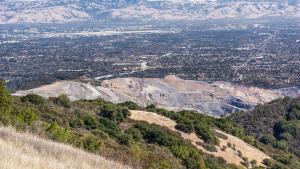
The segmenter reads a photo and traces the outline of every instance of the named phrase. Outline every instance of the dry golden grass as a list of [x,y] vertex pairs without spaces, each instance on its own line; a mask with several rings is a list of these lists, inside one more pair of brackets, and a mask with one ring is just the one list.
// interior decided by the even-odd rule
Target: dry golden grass
[[67,145],[51,142],[32,135],[27,133],[18,133],[10,128],[6,128],[0,127],[0,168],[3,169],[123,169],[130,168],[119,163],[105,159],[97,155],[91,154]]
[[[252,146],[246,143],[242,140],[238,138],[231,135],[225,133],[221,131],[217,130],[216,131],[226,136],[229,139],[225,139],[219,138],[220,142],[220,146],[216,146],[217,150],[217,152],[210,152],[204,149],[201,145],[196,143],[203,143],[203,140],[199,139],[199,137],[194,133],[189,134],[179,131],[175,129],[176,124],[177,123],[172,120],[163,116],[157,114],[152,112],[138,111],[132,110],[130,119],[131,118],[138,121],[145,121],[151,124],[155,124],[166,127],[173,131],[179,132],[184,139],[191,141],[192,144],[200,150],[204,151],[205,153],[212,154],[217,157],[221,157],[223,158],[229,163],[240,165],[243,160],[242,158],[238,156],[237,150],[241,151],[243,156],[248,158],[250,162],[252,159],[257,161],[259,165],[263,165],[262,162],[265,158],[270,158],[269,156]],[[227,148],[226,150],[222,150],[222,146],[227,146],[228,143],[235,145],[236,151],[231,148]]]

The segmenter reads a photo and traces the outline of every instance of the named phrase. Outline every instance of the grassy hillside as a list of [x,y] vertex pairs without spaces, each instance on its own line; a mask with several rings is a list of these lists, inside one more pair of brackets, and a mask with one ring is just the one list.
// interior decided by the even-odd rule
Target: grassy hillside
[[31,134],[25,133],[19,133],[11,128],[6,128],[0,127],[0,168],[27,169],[84,169],[106,169],[110,168],[117,169],[130,169],[130,167],[103,158],[99,156],[76,149],[68,145],[53,142],[42,139]]
[[131,166],[133,168],[160,169],[182,169],[186,168],[193,169],[235,169],[239,168],[238,166],[227,164],[225,160],[208,155],[200,151],[189,142],[185,140],[177,133],[165,128],[159,126],[136,121],[129,119],[130,113],[129,109],[139,108],[131,102],[118,105],[110,103],[100,99],[94,100],[84,100],[72,102],[64,95],[54,98],[45,99],[36,95],[29,95],[22,97],[12,97],[2,85],[0,85],[0,123],[5,126],[12,126],[20,131],[29,131],[36,135],[43,138],[70,145],[115,161]]
[[[258,162],[244,157],[242,153],[236,150],[234,145],[229,144],[221,148],[229,148],[235,151],[243,160],[241,165],[228,164],[228,162],[222,158],[213,156],[206,151],[212,152],[216,151],[216,147],[220,144],[220,138],[227,136],[214,131],[220,129],[244,140],[248,143],[259,148],[270,155],[285,156],[287,152],[270,147],[261,145],[253,136],[244,134],[244,129],[228,119],[216,119],[203,115],[188,111],[175,112],[158,109],[153,105],[146,107],[147,111],[159,114],[168,117],[176,122],[175,129],[185,133],[196,133],[196,137],[204,141],[201,146],[205,147],[205,151],[199,150],[195,144],[188,140],[183,139],[179,133],[162,126],[151,124],[130,119],[130,110],[143,109],[132,102],[128,102],[117,105],[100,99],[94,100],[83,100],[72,102],[64,95],[54,98],[45,99],[39,96],[31,94],[23,97],[12,97],[0,82],[0,124],[4,126],[12,126],[20,131],[28,131],[40,137],[67,144],[134,168],[157,169],[235,169],[248,167],[257,169],[265,167],[258,166]],[[268,160],[263,160],[263,164],[267,165],[269,169],[288,168],[296,168],[300,166],[294,156],[287,156],[292,159],[287,163],[283,160],[277,158],[278,161]]]

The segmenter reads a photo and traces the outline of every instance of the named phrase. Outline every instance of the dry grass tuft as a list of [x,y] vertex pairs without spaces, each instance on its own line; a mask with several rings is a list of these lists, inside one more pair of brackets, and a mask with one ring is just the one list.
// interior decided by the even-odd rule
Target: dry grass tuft
[[67,145],[57,143],[45,140],[27,133],[18,133],[12,129],[8,128],[0,127],[0,168],[7,169],[123,169],[130,168],[119,163],[105,159],[99,156],[85,152]]

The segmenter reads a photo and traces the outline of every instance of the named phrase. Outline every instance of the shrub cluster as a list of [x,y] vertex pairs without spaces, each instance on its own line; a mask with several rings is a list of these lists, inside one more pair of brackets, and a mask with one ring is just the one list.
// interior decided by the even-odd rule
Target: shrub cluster
[[41,96],[34,94],[28,94],[28,95],[21,97],[21,101],[24,102],[29,102],[35,105],[44,105],[46,102],[46,100]]
[[198,114],[194,112],[188,111],[183,111],[177,112],[169,111],[162,109],[155,109],[154,111],[157,113],[170,118],[176,121],[177,122],[176,129],[188,133],[194,132],[202,139],[207,143],[213,145],[217,145],[219,142],[216,135],[214,131],[214,128],[219,128],[236,136],[244,136],[243,131],[242,129],[228,120],[224,119],[216,119],[212,117],[206,116],[202,114]]

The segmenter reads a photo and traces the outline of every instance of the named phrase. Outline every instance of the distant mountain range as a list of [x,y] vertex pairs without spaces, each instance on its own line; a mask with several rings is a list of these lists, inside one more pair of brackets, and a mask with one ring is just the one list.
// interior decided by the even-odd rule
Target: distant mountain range
[[62,23],[78,21],[116,19],[122,19],[126,20],[130,19],[165,20],[198,20],[211,19],[234,18],[249,18],[272,17],[281,16],[300,17],[300,0],[235,0],[2,0],[0,3],[0,24],[21,23]]

